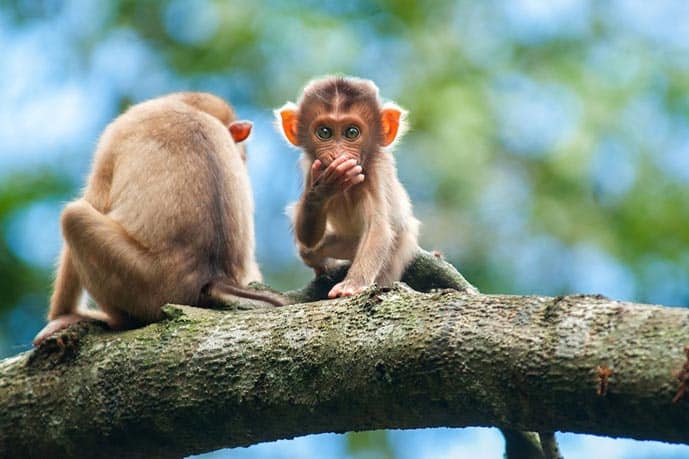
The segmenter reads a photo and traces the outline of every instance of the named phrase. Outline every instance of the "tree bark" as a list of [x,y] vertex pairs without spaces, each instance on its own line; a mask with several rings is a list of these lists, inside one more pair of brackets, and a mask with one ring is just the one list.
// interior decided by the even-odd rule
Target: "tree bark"
[[[390,290],[373,288],[354,298],[291,305],[281,308],[243,311],[218,311],[171,305],[164,307],[168,320],[127,332],[110,332],[93,323],[78,324],[34,350],[0,362],[0,457],[98,456],[171,457],[313,433],[446,426],[499,426],[506,432],[525,430],[543,432],[565,431],[689,443],[689,394],[683,394],[689,370],[684,349],[689,337],[689,310],[611,301],[598,296],[530,297],[477,294],[467,282],[463,292],[445,290],[421,294],[401,284]],[[290,297],[309,298],[310,286]]]

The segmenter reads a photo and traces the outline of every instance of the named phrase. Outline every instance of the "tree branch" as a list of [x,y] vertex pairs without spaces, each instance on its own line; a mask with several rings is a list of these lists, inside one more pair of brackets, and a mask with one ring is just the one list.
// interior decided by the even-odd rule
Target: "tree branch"
[[80,324],[36,350],[0,362],[0,452],[38,457],[82,454],[135,457],[167,457],[322,432],[443,426],[489,426],[545,432],[565,431],[689,443],[689,411],[682,381],[676,379],[687,359],[683,349],[689,335],[689,310],[617,302],[594,296],[538,297],[469,294],[452,291],[419,294],[401,285],[387,292],[372,288],[358,297],[254,311],[214,311],[181,306],[165,306],[169,320],[127,332],[108,332],[93,324]]
[[560,452],[555,436],[555,432],[539,432],[539,438],[542,449],[543,455],[545,459],[564,459]]

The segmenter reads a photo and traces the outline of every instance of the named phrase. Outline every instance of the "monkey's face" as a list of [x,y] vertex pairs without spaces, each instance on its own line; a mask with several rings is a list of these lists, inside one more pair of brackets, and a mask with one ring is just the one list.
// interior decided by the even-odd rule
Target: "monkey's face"
[[365,168],[368,161],[380,148],[390,145],[397,136],[403,111],[393,104],[380,105],[377,87],[371,81],[348,78],[328,77],[310,83],[305,89],[299,105],[289,102],[275,112],[278,122],[287,140],[293,145],[303,148],[307,155],[314,160],[318,159],[327,167],[332,161],[341,156],[354,159]]
[[362,161],[363,153],[371,135],[370,128],[362,118],[354,114],[347,114],[343,116],[325,115],[316,117],[309,123],[303,136],[305,145],[314,158],[319,160],[326,167],[338,157],[344,156],[350,159],[355,159],[359,165]]

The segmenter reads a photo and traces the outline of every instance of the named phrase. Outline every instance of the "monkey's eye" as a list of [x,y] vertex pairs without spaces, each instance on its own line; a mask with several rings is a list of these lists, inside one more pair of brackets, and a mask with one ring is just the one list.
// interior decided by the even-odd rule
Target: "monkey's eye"
[[358,137],[360,133],[359,129],[355,126],[349,126],[344,132],[344,136],[349,139],[354,139]]
[[330,139],[332,136],[332,129],[329,128],[325,126],[319,126],[316,132],[318,137],[325,140]]

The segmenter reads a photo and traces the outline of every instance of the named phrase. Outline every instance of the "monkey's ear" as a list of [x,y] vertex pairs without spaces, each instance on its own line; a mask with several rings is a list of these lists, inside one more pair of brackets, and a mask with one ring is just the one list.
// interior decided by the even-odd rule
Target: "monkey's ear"
[[396,138],[400,137],[406,129],[406,124],[405,120],[407,112],[395,104],[393,103],[386,103],[382,109],[381,121],[383,133],[383,146],[388,146],[394,142]]
[[233,139],[237,144],[247,139],[251,132],[252,128],[252,122],[243,120],[241,121],[235,121],[229,124],[228,128]]
[[298,119],[297,115],[298,111],[298,107],[294,103],[288,102],[281,108],[275,111],[275,114],[282,131],[289,142],[294,145],[298,146],[297,132],[298,128]]

